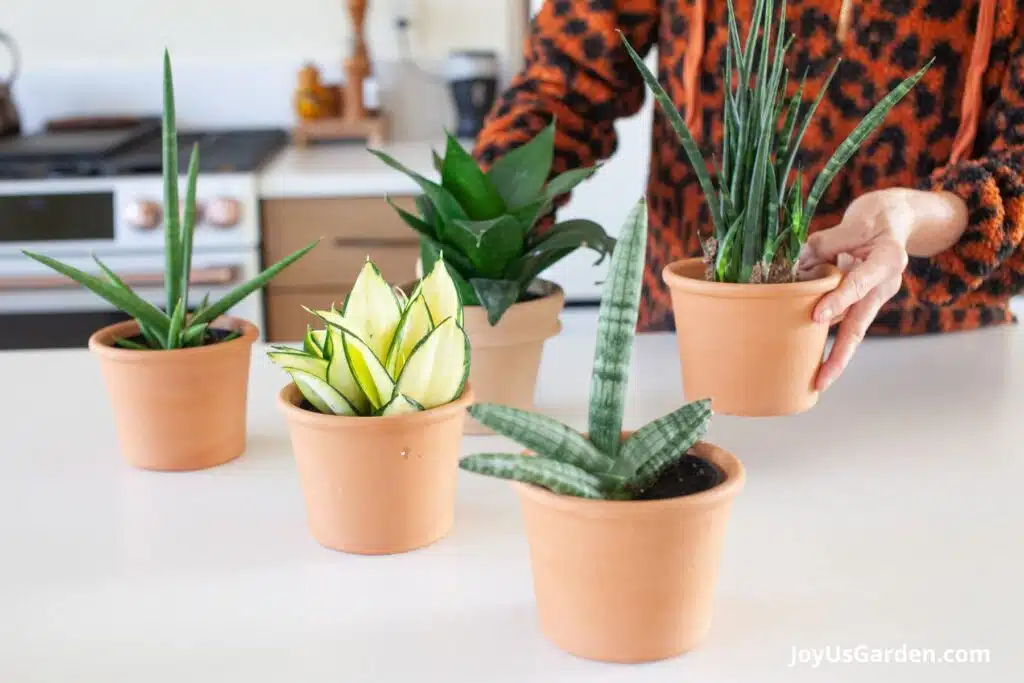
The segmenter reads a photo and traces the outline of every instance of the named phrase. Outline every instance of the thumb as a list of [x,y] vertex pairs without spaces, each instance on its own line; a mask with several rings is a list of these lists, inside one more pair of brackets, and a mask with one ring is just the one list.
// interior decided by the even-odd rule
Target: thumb
[[832,262],[842,253],[848,253],[863,245],[865,241],[863,226],[846,219],[838,225],[809,235],[800,253],[800,261],[809,264],[816,264],[824,262]]

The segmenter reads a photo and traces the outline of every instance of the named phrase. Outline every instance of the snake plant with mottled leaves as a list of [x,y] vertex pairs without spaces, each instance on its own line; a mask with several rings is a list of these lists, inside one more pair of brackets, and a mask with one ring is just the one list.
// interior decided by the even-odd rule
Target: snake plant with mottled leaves
[[710,400],[693,401],[635,431],[625,440],[621,439],[625,397],[638,312],[646,250],[647,222],[647,203],[642,199],[630,214],[614,248],[600,306],[597,339],[589,399],[588,430],[586,435],[548,416],[500,405],[483,403],[471,406],[469,412],[476,420],[525,447],[530,454],[486,453],[470,455],[459,463],[463,469],[484,475],[529,483],[562,495],[611,500],[630,500],[643,494],[704,435],[711,416]]
[[115,341],[121,347],[140,350],[167,350],[201,346],[232,339],[240,334],[235,330],[221,336],[211,334],[210,324],[246,297],[264,286],[276,275],[315,247],[318,241],[313,242],[271,266],[250,280],[238,286],[213,303],[206,296],[195,310],[190,310],[189,293],[196,211],[196,193],[199,163],[198,145],[193,147],[189,164],[183,215],[179,214],[178,149],[172,75],[169,53],[165,50],[163,66],[163,91],[162,144],[163,164],[166,310],[162,310],[136,294],[120,277],[94,256],[94,260],[103,276],[99,277],[65,264],[45,255],[24,251],[25,255],[66,276],[105,299],[135,320],[140,330],[140,336],[135,339],[119,339]]
[[595,266],[602,262],[616,242],[593,220],[574,219],[556,223],[542,232],[537,229],[538,221],[549,213],[555,200],[591,176],[598,167],[573,169],[550,178],[554,152],[555,125],[553,121],[536,136],[497,160],[486,173],[454,137],[448,134],[444,158],[434,153],[434,165],[441,182],[433,182],[379,150],[368,150],[392,168],[410,177],[424,192],[416,200],[418,215],[407,212],[388,200],[404,222],[420,235],[423,271],[429,272],[442,250],[465,306],[484,306],[490,325],[497,325],[509,307],[529,296],[530,287],[541,273],[579,248],[588,248],[599,254]]
[[691,163],[705,197],[715,232],[702,242],[708,267],[708,280],[749,284],[793,281],[796,262],[817,207],[833,178],[897,103],[917,84],[935,58],[900,83],[871,109],[835,151],[805,195],[801,169],[794,166],[803,137],[838,68],[838,61],[811,104],[803,112],[806,71],[792,96],[785,95],[790,73],[783,62],[793,36],[785,37],[786,0],[780,2],[778,27],[774,23],[777,0],[756,0],[746,41],[742,46],[733,3],[728,0],[728,31],[723,78],[724,103],[721,157],[713,180],[697,143],[677,109],[652,72],[620,31],[623,43],[674,130]]

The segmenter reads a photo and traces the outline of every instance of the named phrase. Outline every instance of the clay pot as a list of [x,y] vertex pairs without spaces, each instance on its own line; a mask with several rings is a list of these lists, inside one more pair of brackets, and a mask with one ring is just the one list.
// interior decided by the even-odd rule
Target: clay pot
[[295,385],[290,383],[279,392],[278,402],[287,420],[311,535],[318,543],[329,549],[361,554],[388,554],[405,552],[427,546],[448,535],[453,525],[458,468],[466,409],[474,398],[469,382],[460,397],[447,405],[421,412],[389,417],[350,417],[327,415],[301,407],[304,399]]
[[609,662],[636,663],[672,658],[695,648],[709,634],[717,575],[733,499],[743,487],[745,474],[741,463],[733,455],[713,445],[699,442],[691,452],[716,464],[726,476],[722,482],[707,491],[675,498],[649,501],[602,501],[559,495],[537,486],[513,482],[520,498],[530,554],[540,631],[557,646],[578,657]]
[[88,347],[99,359],[123,456],[130,465],[147,470],[172,471],[202,470],[228,462],[242,455],[246,447],[247,401],[251,349],[258,336],[257,327],[245,320],[222,316],[210,328],[241,331],[241,336],[233,340],[194,348],[170,350],[131,350],[114,346],[116,339],[140,334],[137,322],[129,321],[102,328],[89,337]]
[[682,372],[683,391],[687,401],[710,398],[715,414],[757,417],[789,415],[807,411],[817,403],[819,395],[812,385],[824,356],[829,326],[813,322],[812,313],[817,301],[840,284],[841,272],[833,265],[824,266],[816,279],[784,284],[741,284],[712,282],[705,279],[703,260],[696,258],[671,263],[663,271],[663,278],[670,289]]
[[[476,402],[496,403],[524,410],[533,410],[538,376],[544,342],[561,331],[560,313],[564,306],[565,298],[563,291],[557,284],[539,279],[530,290],[537,298],[515,304],[507,310],[496,326],[490,326],[484,307],[467,305],[464,309],[464,327],[469,338],[471,347],[470,379],[476,391]],[[492,434],[491,430],[469,416],[465,430],[470,434]]]

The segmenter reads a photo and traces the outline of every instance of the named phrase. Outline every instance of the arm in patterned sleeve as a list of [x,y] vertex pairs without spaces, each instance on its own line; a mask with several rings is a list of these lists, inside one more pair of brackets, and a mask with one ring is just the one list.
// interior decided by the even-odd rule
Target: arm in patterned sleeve
[[[552,173],[590,166],[611,156],[617,145],[614,120],[637,113],[643,104],[645,92],[639,73],[624,50],[617,29],[621,31],[641,56],[649,51],[655,38],[659,3],[655,0],[546,0],[534,21],[525,45],[525,64],[492,109],[478,138],[474,155],[485,168],[497,158],[533,137],[555,116],[557,129]],[[562,205],[569,198],[566,194],[555,204]]]
[[956,245],[930,258],[911,257],[903,279],[909,296],[924,304],[938,306],[951,305],[972,293],[997,303],[1024,291],[1024,140],[1024,39],[1018,37],[1012,45],[1010,63],[998,97],[980,124],[976,148],[985,150],[982,156],[940,168],[920,185],[921,189],[952,192],[962,198],[968,209],[968,226]]

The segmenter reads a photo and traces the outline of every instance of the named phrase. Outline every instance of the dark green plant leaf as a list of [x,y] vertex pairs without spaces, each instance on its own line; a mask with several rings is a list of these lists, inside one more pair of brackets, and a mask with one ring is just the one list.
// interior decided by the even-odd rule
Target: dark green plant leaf
[[390,196],[386,196],[385,200],[396,212],[404,222],[421,236],[434,240],[436,234],[433,226],[421,218],[412,214],[396,204]]
[[184,298],[180,298],[177,303],[170,318],[170,323],[167,335],[167,348],[172,349],[183,347],[182,341],[180,337],[185,317],[186,311],[184,304]]
[[517,221],[511,216],[506,214],[495,219],[484,221],[454,220],[450,239],[469,260],[480,275],[487,278],[497,278],[502,276],[509,264],[519,257],[523,249],[524,239]]
[[525,291],[536,278],[553,265],[575,251],[575,248],[565,248],[560,250],[544,250],[533,252],[522,257],[511,266],[508,272],[508,278],[516,281],[519,285],[521,291]]
[[494,219],[503,214],[506,207],[492,180],[481,170],[477,163],[455,138],[448,134],[442,174],[442,186],[450,191],[472,220],[479,221]]
[[475,473],[498,478],[523,482],[544,488],[558,494],[593,499],[603,499],[605,495],[601,489],[601,479],[575,466],[541,457],[502,453],[482,453],[468,456],[460,461],[459,468]]
[[549,416],[491,403],[480,403],[471,406],[468,410],[471,416],[497,433],[513,440],[539,456],[577,466],[593,474],[609,472],[616,462],[601,452],[586,438],[577,431]]
[[320,240],[318,239],[269,267],[247,282],[240,285],[231,291],[218,301],[212,304],[201,313],[190,320],[193,325],[211,322],[226,312],[253,292],[263,287],[280,272],[303,256],[316,246]]
[[194,142],[187,174],[187,180],[184,219],[182,227],[180,244],[181,256],[180,294],[184,304],[184,311],[188,311],[188,304],[193,248],[193,242],[196,217],[196,199],[197,181],[199,169],[199,144]]
[[642,198],[631,211],[622,229],[612,256],[599,310],[597,339],[590,390],[588,424],[589,438],[599,450],[613,458],[618,457],[625,398],[637,319],[646,251],[647,219],[646,198]]
[[165,335],[170,321],[166,314],[128,289],[102,279],[46,256],[23,250],[25,255],[62,274],[100,296],[128,315],[145,324],[151,329]]
[[192,325],[186,329],[183,335],[183,346],[188,347],[192,347],[200,345],[204,339],[209,324],[200,324],[198,325]]
[[548,178],[553,161],[556,123],[553,119],[534,138],[502,155],[491,166],[487,174],[494,184],[509,210],[514,211],[538,199]]
[[701,399],[687,404],[639,429],[624,442],[615,472],[628,478],[627,487],[636,494],[640,494],[656,482],[664,470],[685,456],[690,448],[705,435],[712,413],[710,399]]
[[589,167],[569,170],[561,173],[552,178],[545,186],[543,192],[543,196],[546,201],[551,202],[561,195],[570,192],[578,185],[592,176],[599,170],[599,166]]
[[[479,305],[475,292],[453,260],[465,260],[464,256],[453,247],[444,251],[444,263],[455,285],[464,306]],[[431,240],[421,238],[420,244],[422,273],[429,273],[433,268],[435,264],[441,257],[441,251],[437,244]],[[475,271],[471,266],[467,266],[467,271],[471,273]]]
[[166,347],[166,340],[159,334],[148,326],[136,319],[136,324],[139,324],[140,332],[145,339],[150,348],[157,349]]
[[150,347],[143,345],[126,338],[119,338],[115,340],[115,344],[123,348],[134,350],[151,350]]
[[431,149],[433,167],[438,174],[442,174],[444,166],[444,160],[437,154],[436,150]]
[[839,146],[816,179],[809,193],[804,211],[801,234],[805,235],[821,198],[837,172],[845,165],[863,142],[882,122],[891,109],[913,88],[935,61],[933,56],[919,71],[904,80],[872,108],[855,128]]
[[522,233],[526,239],[530,238],[534,227],[540,217],[547,211],[549,204],[548,200],[541,199],[530,203],[510,214],[520,223]]
[[164,201],[163,212],[165,228],[165,283],[167,299],[166,307],[168,312],[172,311],[180,296],[181,269],[180,226],[178,183],[179,170],[178,165],[178,149],[172,69],[169,53],[166,49],[164,55],[162,137],[162,158]]
[[720,204],[706,165],[697,144],[671,99],[661,86],[658,80],[635,51],[621,30],[617,30],[626,49],[661,108],[679,139],[697,177],[708,206],[716,231],[725,231],[722,217],[719,210]]
[[491,326],[497,325],[507,310],[518,301],[521,293],[520,284],[515,281],[496,279],[473,278],[468,281],[474,291],[476,298],[485,309],[487,313],[488,321]]
[[570,249],[574,251],[578,248],[587,248],[596,252],[599,256],[594,265],[600,264],[612,251],[615,245],[615,239],[609,236],[601,225],[593,221],[585,219],[571,219],[554,225],[528,247],[531,253],[556,250]]
[[425,178],[421,175],[409,169],[388,155],[378,150],[368,149],[369,152],[377,157],[390,167],[409,177],[418,184],[431,203],[434,210],[439,214],[438,219],[434,224],[436,238],[442,241],[447,241],[446,228],[452,220],[459,219],[465,220],[469,218],[466,212],[451,193],[445,188]]

